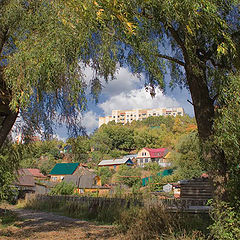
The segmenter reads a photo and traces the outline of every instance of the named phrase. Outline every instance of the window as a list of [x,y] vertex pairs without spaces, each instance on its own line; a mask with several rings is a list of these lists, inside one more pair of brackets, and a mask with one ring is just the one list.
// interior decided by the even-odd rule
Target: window
[[143,163],[143,159],[140,159],[140,163]]
[[148,158],[145,158],[145,163],[148,163]]
[[156,116],[156,113],[153,113],[153,116]]
[[113,166],[114,168],[115,171],[117,166],[116,165]]

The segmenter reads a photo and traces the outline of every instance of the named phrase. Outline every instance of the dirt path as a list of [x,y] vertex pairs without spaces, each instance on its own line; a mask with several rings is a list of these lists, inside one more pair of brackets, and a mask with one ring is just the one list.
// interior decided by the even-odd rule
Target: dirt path
[[3,230],[0,230],[0,240],[20,240],[45,239],[49,240],[53,239],[62,240],[68,240],[91,239],[89,240],[97,239],[119,240],[120,238],[114,235],[114,226],[109,226],[97,225],[89,222],[58,215],[51,213],[35,211],[23,209],[11,209],[17,213],[21,220],[14,225]]

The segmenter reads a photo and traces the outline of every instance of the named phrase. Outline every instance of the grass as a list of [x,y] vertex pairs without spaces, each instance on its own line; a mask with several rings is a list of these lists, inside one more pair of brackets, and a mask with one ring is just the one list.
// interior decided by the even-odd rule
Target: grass
[[129,240],[157,239],[166,240],[200,240],[207,239],[208,231],[208,227],[211,223],[210,217],[206,214],[196,214],[171,213],[167,212],[165,208],[161,203],[157,203],[157,204],[145,207],[137,207],[127,210],[123,212],[118,220],[119,231],[125,234]]
[[47,201],[42,200],[38,201],[33,198],[27,200],[24,207],[30,209],[53,212],[67,216],[80,219],[82,220],[86,220],[95,222],[99,224],[111,224],[115,223],[117,218],[119,218],[121,213],[127,207],[124,205],[108,202],[102,202],[98,204],[94,202],[87,202],[81,203],[77,202],[53,200]]
[[207,239],[208,233],[208,226],[212,223],[208,214],[173,213],[168,212],[162,204],[158,202],[158,203],[142,207],[133,205],[127,206],[117,205],[110,202],[102,202],[101,204],[87,203],[55,201],[56,200],[46,201],[37,201],[33,198],[27,201],[25,205],[26,208],[53,212],[79,219],[93,221],[102,224],[116,224],[119,233],[124,235],[128,240],[146,240],[150,239],[169,240],[202,240]]

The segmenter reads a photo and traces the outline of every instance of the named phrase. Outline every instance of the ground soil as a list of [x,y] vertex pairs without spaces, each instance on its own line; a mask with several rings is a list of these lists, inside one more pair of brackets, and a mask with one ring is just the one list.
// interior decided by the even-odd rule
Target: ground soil
[[15,212],[19,216],[19,220],[13,225],[0,229],[0,240],[20,240],[45,239],[50,240],[54,239],[63,240],[68,240],[91,239],[89,240],[97,239],[118,240],[122,238],[116,235],[116,231],[114,226],[103,225],[99,225],[85,221],[80,220],[71,218],[64,216],[60,216],[52,213],[35,211],[32,210],[12,208],[11,211]]

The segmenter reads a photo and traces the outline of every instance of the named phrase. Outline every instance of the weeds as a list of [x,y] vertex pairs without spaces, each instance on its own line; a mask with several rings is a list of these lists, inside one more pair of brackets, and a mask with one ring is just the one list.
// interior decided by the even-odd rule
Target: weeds
[[125,234],[129,240],[146,240],[150,239],[173,240],[201,240],[206,239],[207,229],[210,223],[209,217],[205,215],[193,215],[180,213],[173,213],[167,212],[165,208],[160,202],[154,205],[150,205],[146,207],[136,207],[129,210],[125,210],[121,215],[118,221],[119,231]]
[[34,198],[29,198],[25,204],[25,208],[47,211],[56,212],[70,217],[77,218],[84,220],[88,220],[95,221],[101,224],[112,224],[119,218],[121,213],[127,206],[124,204],[109,201],[97,202],[91,201],[87,202],[61,201],[52,199],[49,201],[43,200],[39,201]]

